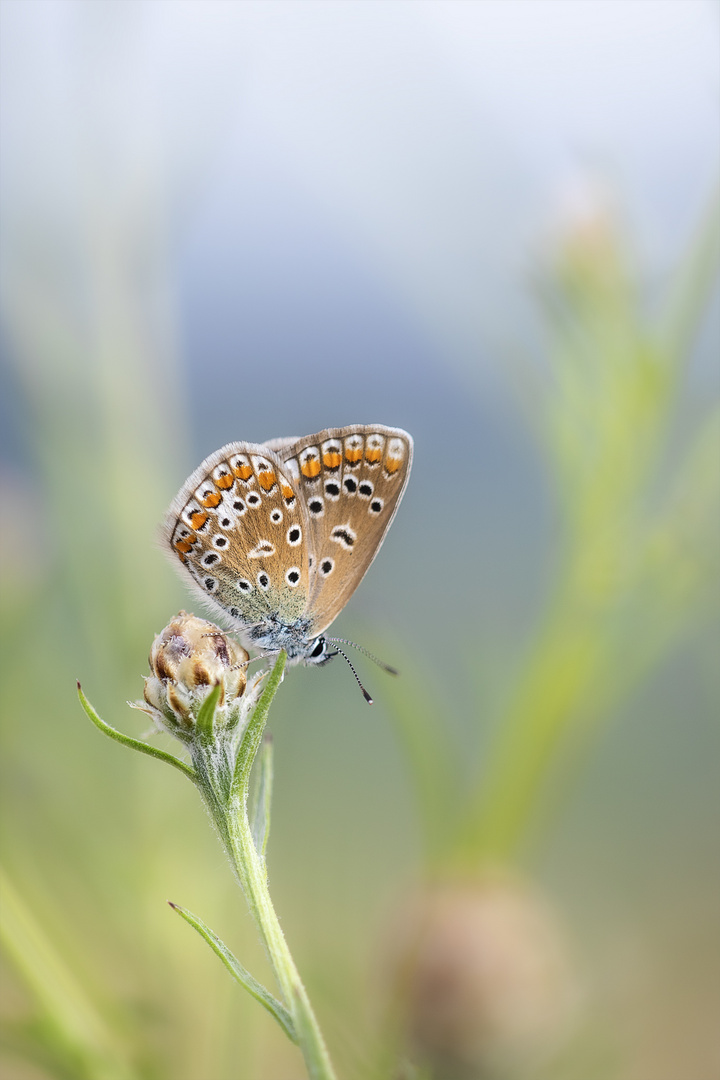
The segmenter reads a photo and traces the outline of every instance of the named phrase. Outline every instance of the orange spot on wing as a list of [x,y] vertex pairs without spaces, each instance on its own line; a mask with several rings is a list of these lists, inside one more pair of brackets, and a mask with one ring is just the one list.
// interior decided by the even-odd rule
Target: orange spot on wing
[[314,478],[321,472],[321,465],[319,459],[315,458],[309,458],[301,467],[302,474],[307,478]]
[[362,448],[355,449],[347,448],[345,450],[345,457],[348,462],[353,463],[357,463],[362,459],[363,453]]
[[200,511],[195,511],[190,517],[190,523],[193,529],[198,530],[202,529],[209,517],[207,513]]
[[390,474],[396,473],[402,464],[402,459],[388,457],[385,463],[385,467],[386,471]]
[[222,497],[219,492],[211,492],[204,498],[199,500],[202,506],[209,509],[217,507],[221,501]]
[[180,540],[176,541],[174,545],[177,551],[182,557],[191,551],[196,538],[197,537],[192,536],[190,537],[186,537]]
[[379,448],[367,448],[365,452],[365,459],[370,463],[376,463],[380,461],[382,456],[382,450]]
[[336,451],[331,451],[323,454],[323,463],[326,468],[331,469],[335,469],[339,467],[341,463],[341,454]]
[[287,501],[291,501],[295,499],[295,494],[292,488],[285,484],[281,483],[281,490],[283,498]]
[[248,480],[252,476],[253,472],[251,465],[238,465],[232,468],[235,476],[244,481]]
[[180,560],[183,564],[187,564],[188,561],[186,555],[178,551],[177,553]]
[[261,471],[258,475],[258,482],[263,491],[268,492],[275,486],[276,478],[274,471],[267,470],[269,471]]
[[222,490],[225,490],[231,487],[234,482],[233,476],[229,473],[220,476],[214,480],[215,486]]

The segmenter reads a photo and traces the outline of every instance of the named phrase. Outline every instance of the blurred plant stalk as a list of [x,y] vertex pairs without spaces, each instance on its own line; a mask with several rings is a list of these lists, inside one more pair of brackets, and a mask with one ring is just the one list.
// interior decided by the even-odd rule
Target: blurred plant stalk
[[550,770],[572,737],[607,714],[690,625],[707,617],[717,599],[709,585],[718,563],[714,542],[720,502],[720,409],[715,402],[691,443],[673,451],[679,459],[664,490],[658,483],[658,466],[671,441],[685,369],[720,263],[720,209],[715,206],[658,319],[649,321],[627,268],[622,245],[611,220],[601,214],[564,237],[553,276],[542,291],[548,329],[552,386],[541,409],[543,442],[556,487],[563,532],[554,588],[546,615],[498,728],[497,740],[473,788],[476,793],[464,819],[453,858],[465,867],[512,862],[533,821]]
[[138,1075],[129,1062],[125,1047],[99,1006],[55,947],[21,895],[4,871],[0,871],[0,900],[3,918],[0,922],[0,938],[4,951],[35,997],[45,1021],[40,1032],[7,1026],[3,1034],[4,1043],[30,1059],[43,1057],[62,1077],[73,1075],[79,1080],[134,1080]]
[[[678,446],[677,415],[685,369],[720,266],[720,205],[718,201],[657,319],[646,317],[611,219],[601,214],[566,235],[542,292],[550,341],[551,385],[535,396],[542,442],[557,493],[562,536],[551,597],[499,722],[495,739],[473,778],[469,796],[457,784],[458,769],[441,724],[442,702],[434,710],[421,676],[396,694],[394,716],[409,757],[426,836],[427,880],[398,910],[385,1037],[385,1055],[408,1054],[401,1080],[494,1080],[545,1075],[569,1036],[575,981],[551,911],[515,871],[524,844],[547,820],[566,785],[547,783],[588,735],[683,634],[717,611],[717,593],[710,585],[718,568],[717,527],[720,516],[720,405],[710,402],[700,429]],[[667,462],[671,442],[674,462],[666,482]]]
[[[2,491],[10,556],[0,572],[6,616],[0,625],[0,642],[6,669],[20,676],[2,681],[0,705],[7,716],[26,716],[34,760],[7,728],[4,795],[7,804],[4,858],[37,923],[37,932],[51,942],[58,931],[42,909],[50,891],[55,917],[75,944],[67,949],[68,976],[92,1003],[93,951],[119,913],[121,890],[102,892],[104,829],[84,829],[83,798],[67,798],[76,781],[87,800],[91,800],[93,763],[76,742],[72,697],[56,691],[87,657],[109,695],[125,697],[149,623],[160,626],[176,592],[168,575],[156,572],[161,555],[153,550],[158,511],[168,497],[186,418],[173,297],[168,148],[157,127],[152,87],[134,103],[125,94],[113,146],[99,71],[113,70],[125,40],[94,17],[80,21],[91,38],[75,54],[65,94],[58,95],[55,75],[35,82],[38,125],[31,125],[23,153],[5,156],[1,303],[4,333],[18,398],[21,467],[10,472],[11,489]],[[148,1062],[158,1051],[150,1044],[159,1031],[133,1013],[132,1001],[154,977],[146,926],[138,923],[132,940],[102,975],[116,1006],[106,1022],[133,1061]],[[136,839],[132,861],[121,872],[125,889],[149,895],[157,851],[142,823],[154,817],[155,792],[126,775],[120,816]],[[48,1002],[30,968],[12,963],[29,995],[26,1024],[36,1026],[41,1045]],[[182,986],[168,979],[164,1004],[171,1015],[182,1015]],[[137,980],[133,992],[123,986],[123,966],[133,949]],[[63,876],[67,866],[83,866],[76,876],[77,903]],[[13,775],[21,776],[32,797],[18,803]],[[44,656],[41,678],[35,667],[38,652]],[[114,778],[106,774],[102,786],[109,793]],[[90,1061],[95,1051],[90,1037],[86,1055]],[[23,174],[30,160],[33,184]],[[42,806],[62,808],[48,817]],[[78,1066],[60,1075],[81,1076]],[[43,882],[33,886],[35,866]],[[45,755],[36,751],[44,738]]]

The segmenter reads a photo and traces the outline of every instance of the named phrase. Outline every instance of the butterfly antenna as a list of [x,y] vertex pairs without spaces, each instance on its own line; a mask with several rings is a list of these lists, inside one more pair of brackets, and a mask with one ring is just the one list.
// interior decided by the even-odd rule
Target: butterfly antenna
[[367,649],[348,639],[330,638],[325,639],[333,644],[340,643],[352,646],[370,659],[386,672],[395,676],[399,675],[398,670],[378,658]]
[[339,654],[343,656],[350,668],[367,703],[371,704],[373,703],[373,699],[364,687],[352,663],[349,658],[343,650],[336,647],[335,654]]

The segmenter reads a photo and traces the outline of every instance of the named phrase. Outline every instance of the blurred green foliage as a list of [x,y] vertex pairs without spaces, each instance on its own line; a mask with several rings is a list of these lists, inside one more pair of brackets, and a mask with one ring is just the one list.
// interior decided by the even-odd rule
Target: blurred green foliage
[[[648,314],[614,221],[601,215],[565,236],[540,284],[550,378],[534,384],[532,399],[536,431],[556,491],[558,518],[556,561],[543,614],[518,662],[514,678],[493,725],[494,739],[473,757],[447,737],[447,706],[422,694],[423,672],[408,659],[413,689],[394,688],[394,717],[412,769],[429,859],[429,904],[440,881],[461,890],[474,882],[479,905],[498,873],[523,866],[528,845],[537,850],[565,805],[595,744],[592,731],[615,716],[620,705],[684,637],[715,631],[720,610],[720,403],[711,399],[692,428],[679,424],[694,333],[698,331],[720,267],[720,203],[712,211],[658,313]],[[507,1070],[483,1055],[494,1053],[491,1033],[471,1068],[445,1050],[436,1058],[426,1033],[432,1078],[563,1076],[623,1076],[624,1062],[612,1062],[579,1022],[560,1055]],[[450,947],[430,919],[415,944],[420,956]],[[449,954],[437,977],[447,996],[453,986],[453,959]],[[412,987],[405,987],[410,1015],[403,1023],[413,1023]],[[484,727],[488,721],[480,709],[468,723]],[[420,1013],[420,1032],[433,1025]],[[421,962],[412,977],[423,979]],[[477,1025],[486,1019],[478,1004]],[[469,770],[470,784],[457,783]],[[518,1009],[523,988],[518,979]]]
[[[76,675],[112,724],[140,734],[121,702],[138,691],[147,646],[183,598],[153,545],[155,523],[180,474],[174,448],[184,451],[180,377],[171,337],[135,279],[119,280],[107,252],[114,244],[152,264],[151,278],[163,279],[162,257],[136,223],[109,237],[90,197],[85,250],[94,287],[86,320],[71,296],[57,296],[57,279],[30,262],[7,309],[18,383],[33,417],[33,472],[16,480],[8,495],[17,532],[9,531],[2,628],[4,744],[2,829],[7,968],[4,977],[6,1075],[22,1080],[52,1076],[122,1080],[286,1080],[303,1075],[296,1054],[163,903],[168,896],[200,912],[258,977],[270,981],[264,959],[189,785],[149,760],[138,761],[95,736],[76,705]],[[386,912],[411,878],[481,875],[487,867],[526,868],[525,841],[552,845],[554,821],[598,743],[588,735],[613,716],[648,674],[717,618],[720,411],[713,400],[693,424],[680,422],[693,334],[702,320],[718,266],[718,213],[713,211],[661,310],[650,313],[631,272],[623,239],[604,218],[565,237],[541,285],[549,370],[530,376],[538,438],[557,496],[557,553],[542,619],[521,649],[483,754],[454,745],[445,721],[454,707],[451,687],[437,695],[419,665],[407,660],[390,709],[417,790],[418,826],[406,806],[401,764],[367,759],[357,769],[373,769],[379,820],[344,779],[333,786],[334,755],[320,717],[326,698],[294,671],[282,691],[291,723],[278,719],[286,742],[286,794],[271,846],[271,882],[278,882],[278,907],[343,1077],[377,1076],[386,1065],[387,975],[376,974]],[[296,835],[281,832],[283,816],[306,786],[312,765],[331,774],[316,814],[319,834],[303,836],[314,868],[301,883]],[[569,1067],[556,1060],[554,1075],[591,1074],[598,1047],[586,1030]],[[354,839],[322,832],[335,813]],[[489,723],[479,711],[468,722],[477,733]],[[622,1076],[622,1059],[601,1075]]]
[[[545,609],[518,664],[496,725],[496,738],[474,773],[469,796],[457,786],[458,765],[444,735],[444,704],[428,703],[420,670],[413,671],[412,687],[395,686],[395,718],[412,764],[432,861],[470,869],[514,860],[529,831],[536,827],[549,773],[561,793],[564,787],[557,763],[577,768],[567,747],[586,742],[584,728],[602,721],[683,635],[714,623],[720,610],[717,577],[720,566],[720,402],[708,401],[698,422],[678,429],[690,353],[717,279],[720,262],[720,210],[713,208],[658,313],[650,314],[630,269],[630,257],[613,221],[601,215],[566,235],[538,284],[547,336],[543,377],[528,367],[524,372],[533,425],[556,494],[558,523],[555,556]],[[473,723],[483,726],[488,720],[478,712]]]

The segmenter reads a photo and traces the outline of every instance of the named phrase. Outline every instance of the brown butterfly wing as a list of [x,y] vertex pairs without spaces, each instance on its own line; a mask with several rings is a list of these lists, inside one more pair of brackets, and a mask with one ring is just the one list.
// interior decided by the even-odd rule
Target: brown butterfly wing
[[308,552],[309,526],[305,509],[288,470],[267,446],[240,442],[228,444],[204,460],[182,487],[168,511],[163,528],[163,539],[178,559],[188,581],[216,613],[220,613],[247,628],[276,615],[285,624],[292,624],[307,609],[310,583]]
[[355,425],[307,436],[289,445],[284,439],[271,442],[293,478],[307,512],[312,563],[310,570],[308,609],[313,621],[312,634],[320,634],[329,626],[358,586],[376,555],[388,530],[408,482],[413,452],[412,437],[404,430],[375,425]]

